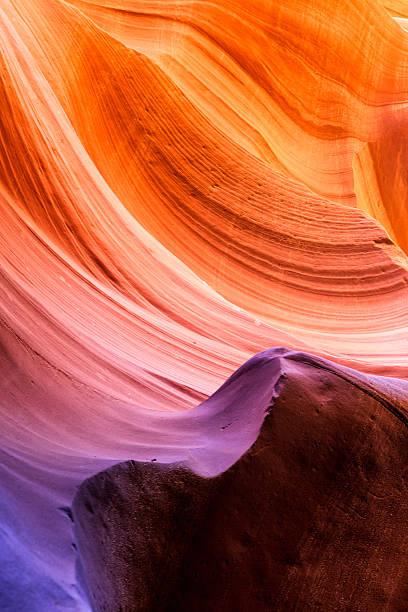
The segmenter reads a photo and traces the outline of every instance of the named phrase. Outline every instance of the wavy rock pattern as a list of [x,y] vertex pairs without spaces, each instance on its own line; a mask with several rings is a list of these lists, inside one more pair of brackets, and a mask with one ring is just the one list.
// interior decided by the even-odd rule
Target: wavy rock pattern
[[[0,5],[0,203],[2,230],[0,237],[0,456],[0,606],[7,610],[86,610],[88,605],[77,591],[69,521],[65,512],[80,481],[122,460],[191,461],[192,470],[213,460],[222,472],[254,442],[275,389],[279,351],[266,359],[268,375],[259,379],[246,366],[242,385],[229,395],[204,420],[195,418],[214,404],[204,402],[234,371],[254,354],[276,345],[310,352],[371,374],[407,378],[408,276],[402,204],[397,195],[403,184],[403,130],[387,145],[387,140],[404,120],[408,98],[407,36],[378,2],[363,2],[254,2],[250,10],[241,2],[143,2],[109,3],[7,0]],[[220,448],[213,424],[234,400],[241,406],[242,433],[228,448]],[[394,398],[406,384],[377,381],[390,386]],[[382,152],[402,160],[394,165]]]
[[[36,56],[42,74],[47,73],[48,81],[64,104],[61,109],[54,97],[47,97],[48,113],[56,104],[57,124],[49,139],[59,139],[65,111],[77,133],[71,135],[79,147],[78,136],[118,197],[137,221],[208,284],[228,300],[302,341],[304,345],[332,356],[341,353],[358,363],[394,361],[397,353],[406,365],[401,347],[401,327],[406,325],[407,300],[406,271],[399,257],[378,247],[385,239],[383,232],[360,214],[350,211],[345,220],[343,209],[312,195],[306,188],[274,172],[218,133],[147,58],[137,55],[110,40],[77,13],[47,3],[30,18],[30,27],[53,21],[48,37],[42,36],[41,53],[31,33],[25,33],[30,47],[36,44]],[[109,224],[97,214],[93,201],[102,181],[94,176],[88,179],[76,154],[67,151],[65,159],[56,160],[51,178],[43,170],[55,154],[44,148],[41,161],[24,157],[19,173],[27,174],[27,181],[15,183],[16,170],[5,169],[8,191],[16,194],[47,233],[63,243],[87,270],[104,282],[108,274],[109,285],[122,286],[127,297],[140,302],[140,294],[150,294],[148,289],[139,287],[150,274],[148,261],[142,279],[127,262],[141,260],[140,253],[127,247],[132,235],[111,237],[111,226],[120,227],[117,215]],[[9,147],[33,146],[40,135],[30,108],[30,128],[24,129],[24,124],[4,126]],[[66,194],[58,176],[67,174],[67,166],[92,193],[90,203],[80,201],[78,192]],[[257,338],[249,350],[254,352],[274,343],[282,343],[270,330],[245,332],[246,344],[253,332]],[[113,204],[98,204],[107,219]],[[76,214],[87,220],[83,238]],[[64,34],[58,40],[59,53],[53,32],[58,26]],[[49,130],[46,109],[41,109],[43,126]],[[160,301],[158,288],[149,289],[155,302]],[[328,230],[323,236],[319,226],[323,217]],[[66,200],[76,200],[75,211],[65,205]],[[11,116],[20,117],[24,110],[12,108]],[[37,203],[33,202],[33,183],[37,185]],[[372,333],[377,329],[385,336],[380,339]],[[90,86],[98,73],[98,88]],[[51,73],[48,57],[54,57]],[[207,326],[211,317],[206,311]]]
[[378,0],[330,2],[323,0],[291,0],[287,2],[254,0],[249,8],[245,2],[218,0],[213,2],[177,0],[171,2],[135,0],[124,3],[119,0],[70,0],[101,27],[126,45],[151,57],[216,125],[252,153],[305,184],[321,195],[348,204],[354,205],[352,158],[363,142],[377,139],[390,127],[399,123],[407,105],[407,38]]

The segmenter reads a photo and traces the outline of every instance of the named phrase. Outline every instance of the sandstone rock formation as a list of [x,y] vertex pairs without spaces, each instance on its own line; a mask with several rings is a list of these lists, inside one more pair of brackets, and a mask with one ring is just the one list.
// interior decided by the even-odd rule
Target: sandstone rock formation
[[364,372],[375,387],[386,385],[394,399],[408,377],[408,289],[404,163],[408,96],[408,36],[396,20],[405,18],[403,4],[373,0],[271,0],[202,2],[141,0],[3,0],[0,11],[0,608],[13,612],[84,611],[90,606],[78,591],[68,509],[79,484],[94,474],[126,460],[187,463],[192,470],[212,476],[228,469],[255,442],[274,389],[278,349],[266,359],[268,376],[262,381],[245,365],[245,381],[234,396],[237,409],[253,414],[235,439],[219,437],[216,391],[251,356],[280,345]]
[[[128,0],[125,5],[122,0],[69,0],[96,24],[129,47],[142,52],[160,66],[204,114],[220,129],[252,153],[326,197],[350,204],[354,203],[352,157],[364,142],[377,139],[402,119],[406,111],[407,73],[407,37],[387,11],[394,3],[375,0],[345,0],[334,2],[325,0],[251,1],[251,7],[243,0],[206,2],[185,0],[162,1]],[[397,0],[391,13],[400,16],[407,4]]]
[[[125,463],[94,476],[81,485],[73,506],[74,530],[77,538],[82,580],[94,610],[143,612],[216,610],[222,612],[308,610],[404,610],[408,607],[406,514],[408,509],[407,482],[408,386],[399,398],[379,381],[368,384],[364,377],[306,355],[290,354],[270,357],[280,362],[279,394],[271,406],[256,442],[232,467],[216,478],[202,478],[179,464]],[[228,447],[231,429],[245,428],[246,412],[236,407],[233,419],[219,431]],[[260,359],[251,366],[258,371],[261,385],[265,380],[264,364]],[[230,386],[243,384],[246,376],[242,373]],[[225,401],[226,391],[219,390],[217,403]]]

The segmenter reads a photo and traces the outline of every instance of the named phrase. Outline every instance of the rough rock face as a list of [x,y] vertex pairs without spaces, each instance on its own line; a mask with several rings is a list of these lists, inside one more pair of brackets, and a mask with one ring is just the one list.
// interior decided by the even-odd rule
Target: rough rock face
[[73,504],[74,529],[79,550],[80,573],[94,611],[185,611],[312,610],[339,611],[406,610],[408,606],[408,535],[406,530],[408,473],[407,390],[398,396],[391,387],[384,389],[382,381],[370,385],[360,374],[334,368],[330,363],[297,354],[284,361],[279,393],[254,444],[233,466],[215,478],[203,478],[182,465],[127,462],[92,477],[82,484]]

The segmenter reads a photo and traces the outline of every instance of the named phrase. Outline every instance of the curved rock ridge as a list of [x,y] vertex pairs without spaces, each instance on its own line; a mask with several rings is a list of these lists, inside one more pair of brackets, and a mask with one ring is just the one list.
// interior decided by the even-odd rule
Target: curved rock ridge
[[[309,355],[274,349],[249,360],[207,403],[206,415],[215,415],[205,425],[214,458],[224,448],[235,448],[237,461],[219,476],[203,478],[181,464],[123,463],[84,481],[75,497],[72,514],[79,555],[81,581],[94,610],[131,610],[135,612],[185,611],[304,610],[403,610],[408,603],[406,514],[408,507],[407,487],[408,385],[367,377]],[[258,431],[258,401],[269,381],[275,396],[255,442],[239,457],[239,453],[249,444],[235,444],[255,419]],[[237,407],[234,388],[248,393],[248,375],[252,377],[249,396]],[[267,407],[272,393],[269,388],[262,403]],[[204,473],[214,476],[219,468]]]
[[408,98],[407,38],[378,0],[331,2],[325,0],[253,1],[249,9],[247,2],[218,0],[214,2],[179,0],[164,3],[160,0],[129,0],[125,5],[119,0],[69,0],[102,28],[127,45],[151,57],[216,125],[248,150],[273,166],[306,184],[315,192],[343,203],[354,204],[352,158],[363,142],[377,139],[390,127],[398,124],[404,114]]
[[[137,324],[131,312],[123,317],[123,309],[137,307],[167,320],[173,318],[179,326],[222,341],[244,351],[223,373],[224,377],[249,355],[272,344],[281,343],[318,352],[372,371],[395,364],[395,374],[404,376],[407,361],[404,331],[407,326],[408,303],[405,261],[396,250],[383,250],[380,245],[388,238],[379,227],[357,211],[345,209],[312,194],[306,187],[276,172],[218,132],[151,61],[107,37],[77,11],[41,0],[32,19],[10,5],[2,23],[6,49],[4,71],[5,109],[2,181],[17,211],[40,231],[83,271],[105,287],[116,305],[104,311],[99,287],[100,319],[92,318],[93,331],[78,329],[95,340],[104,336],[98,325],[108,325],[119,339],[121,330]],[[255,316],[257,320],[237,312],[191,276],[145,234],[139,224],[225,299]],[[67,320],[79,315],[60,304],[61,274],[53,282],[55,318],[65,329],[78,324]],[[85,288],[91,310],[96,302],[87,279]],[[64,295],[68,294],[77,290],[64,281]],[[75,282],[83,285],[84,277],[77,273]],[[62,33],[56,40],[53,32],[59,27]],[[40,255],[36,265],[45,267]],[[97,73],[98,87],[91,86]],[[263,320],[273,327],[259,325]],[[186,334],[181,328],[176,337]]]

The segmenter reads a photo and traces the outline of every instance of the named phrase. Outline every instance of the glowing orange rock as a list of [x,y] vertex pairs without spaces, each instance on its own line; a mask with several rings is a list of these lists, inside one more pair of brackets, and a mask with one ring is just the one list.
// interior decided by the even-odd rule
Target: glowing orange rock
[[407,253],[408,249],[408,203],[407,192],[408,188],[407,173],[408,153],[407,124],[403,124],[388,133],[378,141],[365,145],[357,154],[354,162],[357,205],[379,221],[386,230],[391,239]]
[[393,17],[400,18],[408,18],[408,4],[406,0],[383,0],[384,6],[387,10]]
[[249,151],[328,198],[354,205],[352,158],[363,142],[378,139],[389,127],[399,122],[407,105],[408,77],[408,38],[377,0],[330,2],[326,0],[274,2],[262,0],[230,2],[215,0],[212,4],[179,0],[172,2],[133,0],[126,3],[126,11],[119,0],[70,0],[97,24],[126,45],[142,52],[153,59],[212,122]]

